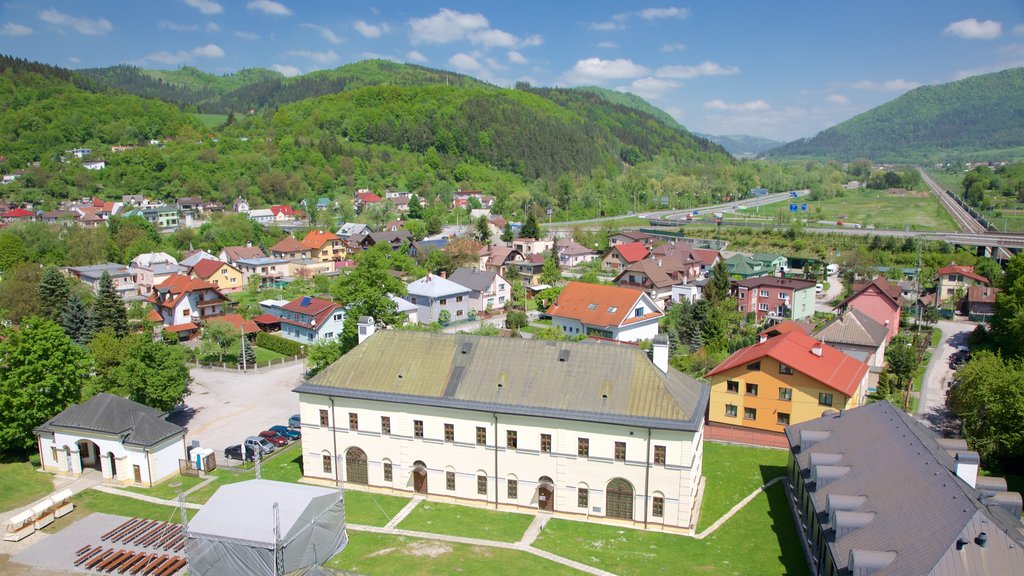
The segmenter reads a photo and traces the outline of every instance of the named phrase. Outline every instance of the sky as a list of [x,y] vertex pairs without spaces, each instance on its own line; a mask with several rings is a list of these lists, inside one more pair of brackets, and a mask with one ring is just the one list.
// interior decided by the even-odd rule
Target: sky
[[125,63],[150,68],[172,69],[188,65],[217,75],[255,67],[271,68],[290,76],[371,58],[383,58],[461,72],[506,88],[521,80],[540,86],[596,85],[636,94],[667,111],[691,131],[719,135],[751,135],[786,141],[809,136],[918,87],[1024,65],[1024,0],[864,0],[835,2],[819,0],[748,1],[730,0],[661,3],[593,1],[417,2],[381,1],[358,2],[282,0],[40,1],[0,1],[0,53],[72,68],[101,67]]

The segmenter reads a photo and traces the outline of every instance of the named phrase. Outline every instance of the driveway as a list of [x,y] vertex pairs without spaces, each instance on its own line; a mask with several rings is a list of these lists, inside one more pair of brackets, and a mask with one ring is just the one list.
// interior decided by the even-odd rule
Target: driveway
[[939,434],[945,436],[958,434],[959,427],[955,419],[945,406],[946,394],[954,373],[949,367],[950,356],[955,352],[957,346],[966,346],[968,336],[976,327],[976,323],[940,320],[936,326],[942,331],[942,338],[938,346],[933,352],[926,370],[919,399],[917,417],[923,420]]
[[827,278],[829,285],[828,290],[816,295],[815,308],[815,312],[832,312],[833,308],[831,302],[842,294],[843,286],[841,279],[839,275],[832,275]]
[[186,441],[198,440],[203,447],[212,448],[216,454],[218,465],[238,464],[237,460],[226,462],[223,458],[223,451],[226,446],[241,443],[245,437],[257,434],[275,424],[287,425],[288,418],[298,412],[299,402],[298,395],[291,390],[300,384],[303,367],[302,362],[245,373],[196,368],[192,368],[191,393],[184,399],[185,409],[172,414],[169,420],[188,428]]

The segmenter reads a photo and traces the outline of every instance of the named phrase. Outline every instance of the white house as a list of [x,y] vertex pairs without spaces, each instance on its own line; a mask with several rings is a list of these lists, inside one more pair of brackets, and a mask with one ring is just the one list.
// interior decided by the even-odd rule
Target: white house
[[306,478],[470,501],[505,510],[539,509],[572,517],[606,518],[627,526],[687,530],[694,525],[695,502],[702,470],[703,418],[708,399],[708,387],[669,367],[667,337],[658,339],[653,362],[638,347],[579,342],[560,342],[389,330],[374,334],[372,318],[359,318],[361,343],[339,360],[294,390],[299,393],[304,473]]
[[181,274],[175,274],[154,288],[149,300],[154,307],[150,314],[150,319],[162,323],[163,329],[187,337],[197,332],[200,324],[208,318],[225,315],[229,299],[220,291],[216,285]]
[[264,224],[272,222],[275,220],[275,215],[271,209],[252,209],[247,212],[249,218],[257,223]]
[[428,275],[407,285],[407,300],[418,307],[417,315],[419,322],[426,324],[438,321],[442,311],[448,311],[453,322],[468,319],[470,289],[466,287],[436,275]]
[[560,329],[570,336],[583,335],[627,342],[634,342],[653,339],[658,333],[658,322],[664,315],[657,303],[642,290],[624,287],[599,285],[579,282],[570,282],[562,290],[555,302],[546,313],[552,317],[552,326]]
[[81,404],[73,404],[34,430],[37,437],[40,462],[43,470],[78,476],[89,468],[100,471],[103,478],[127,484],[151,485],[179,473],[179,460],[186,457],[184,437],[187,429],[166,421],[165,413],[116,395],[100,393]]
[[344,311],[340,306],[330,301],[312,297],[304,296],[276,307],[271,306],[268,313],[277,316],[281,319],[281,336],[302,343],[313,343],[325,340],[333,340],[341,336],[344,322]]
[[160,284],[174,274],[184,274],[188,272],[188,268],[179,264],[177,260],[168,254],[161,252],[139,254],[129,264],[129,270],[133,275],[134,282],[140,295],[147,296],[151,293],[153,287]]
[[511,297],[511,287],[507,280],[492,270],[482,270],[462,267],[451,274],[450,281],[470,289],[469,298],[469,307],[477,312],[481,311],[503,309]]

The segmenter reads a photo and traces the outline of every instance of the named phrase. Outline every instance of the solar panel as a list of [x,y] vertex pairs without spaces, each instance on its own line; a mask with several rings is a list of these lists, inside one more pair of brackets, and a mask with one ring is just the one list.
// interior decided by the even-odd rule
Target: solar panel
[[308,296],[304,297],[303,297],[300,303],[301,308],[302,307],[307,307],[311,302],[312,298]]

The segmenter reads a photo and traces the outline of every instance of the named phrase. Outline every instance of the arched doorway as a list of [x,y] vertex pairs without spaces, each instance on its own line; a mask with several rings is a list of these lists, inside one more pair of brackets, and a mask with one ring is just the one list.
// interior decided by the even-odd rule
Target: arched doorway
[[413,480],[414,492],[422,494],[428,494],[427,469],[426,464],[421,461],[415,461],[413,467]]
[[368,484],[367,458],[365,452],[357,447],[352,447],[346,453],[346,481],[361,484]]
[[607,486],[606,499],[606,517],[633,520],[633,486],[627,481],[620,478],[615,478],[610,481]]
[[98,471],[102,471],[100,450],[97,444],[87,439],[83,439],[76,442],[78,449],[81,469],[91,468]]
[[65,455],[66,472],[71,473],[74,471],[73,465],[72,454],[71,450],[69,446],[65,445],[63,448]]
[[109,469],[111,478],[115,479],[118,477],[115,458],[112,452],[108,452],[108,453],[102,457],[105,459]]
[[554,484],[551,478],[546,476],[541,476],[538,481],[538,509],[544,511],[554,511]]

